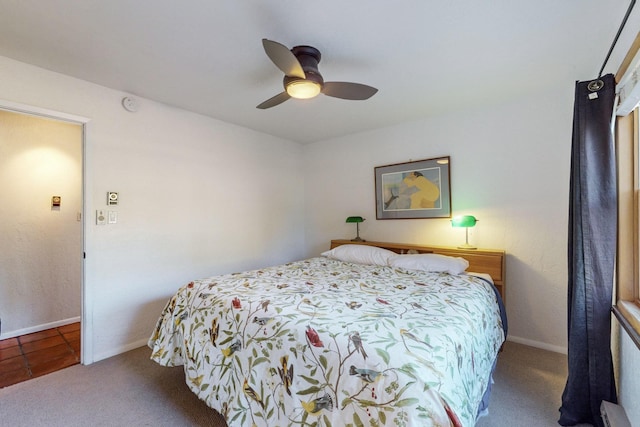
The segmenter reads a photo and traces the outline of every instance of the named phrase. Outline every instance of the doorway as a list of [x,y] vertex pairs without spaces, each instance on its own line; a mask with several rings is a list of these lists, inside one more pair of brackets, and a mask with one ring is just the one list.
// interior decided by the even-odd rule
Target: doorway
[[83,255],[84,251],[83,176],[84,119],[26,106],[8,105],[0,100],[0,193],[3,199],[0,205],[0,281],[0,339],[22,336],[77,323],[83,320]]

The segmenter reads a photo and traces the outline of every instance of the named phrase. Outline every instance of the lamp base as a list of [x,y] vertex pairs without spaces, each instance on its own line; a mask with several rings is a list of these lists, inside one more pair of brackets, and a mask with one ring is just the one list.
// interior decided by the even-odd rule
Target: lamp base
[[363,242],[367,241],[359,237],[355,237],[357,238],[351,239],[351,241],[356,242]]
[[477,247],[469,244],[463,244],[461,245],[460,245],[456,248],[463,249],[467,249],[472,250],[477,249]]

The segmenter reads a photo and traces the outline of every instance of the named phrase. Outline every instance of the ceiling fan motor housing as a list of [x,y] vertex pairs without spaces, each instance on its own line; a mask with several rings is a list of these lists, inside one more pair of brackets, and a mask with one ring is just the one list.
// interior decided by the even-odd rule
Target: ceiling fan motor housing
[[[306,46],[296,46],[291,49],[291,51],[298,60],[305,74],[307,80],[313,81],[322,87],[324,83],[323,78],[318,69],[318,64],[321,59],[321,55],[318,49],[310,46]],[[285,75],[283,82],[285,88],[293,81],[303,80],[298,77]]]

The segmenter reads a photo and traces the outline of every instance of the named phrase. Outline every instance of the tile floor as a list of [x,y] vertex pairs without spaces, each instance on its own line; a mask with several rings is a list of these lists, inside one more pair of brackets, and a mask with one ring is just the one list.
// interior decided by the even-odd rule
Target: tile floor
[[37,377],[80,363],[80,322],[63,326],[0,341],[0,388],[4,387]]

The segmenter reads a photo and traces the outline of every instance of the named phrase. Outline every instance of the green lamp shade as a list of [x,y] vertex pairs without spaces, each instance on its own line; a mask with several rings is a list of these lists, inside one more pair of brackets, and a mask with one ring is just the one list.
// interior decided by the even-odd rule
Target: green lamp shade
[[360,223],[364,221],[365,220],[363,217],[359,216],[351,216],[346,218],[346,223]]
[[453,227],[472,227],[476,225],[477,219],[473,216],[469,215],[466,215],[462,216],[458,216],[454,217],[451,221]]

